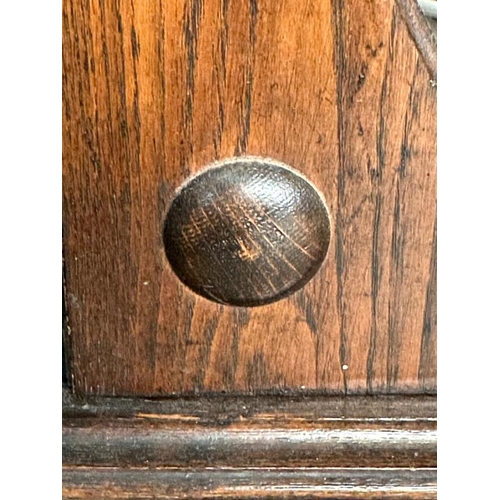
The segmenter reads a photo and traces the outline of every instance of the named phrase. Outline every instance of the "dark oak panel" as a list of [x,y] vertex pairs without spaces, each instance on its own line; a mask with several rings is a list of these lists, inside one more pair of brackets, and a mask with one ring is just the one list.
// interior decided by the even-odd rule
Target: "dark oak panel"
[[[90,394],[151,395],[207,391],[314,390],[338,393],[378,393],[435,391],[436,386],[435,349],[435,106],[436,92],[423,61],[394,1],[321,0],[313,2],[251,0],[247,2],[200,0],[89,2],[65,0],[63,20],[64,239],[71,374],[75,391]],[[167,210],[179,185],[211,161],[244,154],[276,158],[303,173],[325,196],[333,227],[329,252],[321,269],[304,288],[280,302],[250,309],[224,306],[199,297],[178,281],[163,252],[162,230]]]

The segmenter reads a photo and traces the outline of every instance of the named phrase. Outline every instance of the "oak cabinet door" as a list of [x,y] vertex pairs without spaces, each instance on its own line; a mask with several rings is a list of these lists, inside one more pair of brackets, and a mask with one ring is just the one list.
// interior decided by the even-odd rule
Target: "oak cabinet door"
[[370,498],[436,498],[436,91],[435,40],[415,0],[151,0],[103,1],[63,0],[63,198],[65,341],[69,388],[63,392],[63,498]]
[[[72,387],[78,394],[156,396],[213,392],[318,391],[331,394],[433,393],[436,388],[436,89],[429,69],[429,57],[405,24],[407,12],[394,1],[201,0],[102,2],[64,1],[63,145],[65,291],[69,333],[67,335]],[[190,281],[198,290],[186,285],[166,257],[164,221],[181,186],[216,162],[263,158],[290,166],[324,201],[330,227],[329,234],[313,231],[315,207],[292,211],[284,230],[275,220],[280,189],[265,177],[257,205],[245,208],[241,179],[233,178],[212,213],[188,214],[178,232],[195,231],[182,244],[206,238]],[[218,283],[244,299],[252,286],[273,297],[272,288],[294,290],[275,302],[248,306],[211,300],[213,266],[223,270]],[[306,254],[327,247],[321,265],[311,278]],[[298,247],[290,259],[278,238]],[[197,196],[222,194],[202,185]],[[306,275],[306,283],[295,288],[291,286]],[[269,241],[270,224],[278,240]]]

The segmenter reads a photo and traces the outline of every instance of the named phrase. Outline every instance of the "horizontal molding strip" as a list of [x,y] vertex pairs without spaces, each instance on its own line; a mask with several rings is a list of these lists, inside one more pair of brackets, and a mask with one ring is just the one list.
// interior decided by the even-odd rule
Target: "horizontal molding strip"
[[325,468],[303,469],[205,469],[201,470],[183,469],[114,469],[72,467],[63,469],[63,498],[94,499],[100,498],[125,499],[220,499],[295,498],[345,500],[349,499],[368,500],[395,499],[420,500],[436,498],[436,469],[345,469]]
[[71,466],[142,467],[402,467],[416,468],[436,466],[436,400],[432,396],[414,397],[330,398],[223,397],[161,400],[144,400],[117,398],[97,398],[80,402],[66,393],[63,411],[63,464]]

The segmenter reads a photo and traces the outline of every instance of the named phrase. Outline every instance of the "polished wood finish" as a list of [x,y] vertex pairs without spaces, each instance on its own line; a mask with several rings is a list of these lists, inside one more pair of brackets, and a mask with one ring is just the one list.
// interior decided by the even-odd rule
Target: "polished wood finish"
[[[321,0],[311,2],[252,0],[245,2],[206,0],[91,2],[65,0],[63,21],[64,241],[69,358],[74,391],[90,394],[152,395],[228,391],[244,392],[313,390],[342,394],[434,392],[436,388],[435,264],[436,260],[435,194],[436,90],[395,1]],[[198,296],[180,282],[166,260],[161,230],[178,186],[212,161],[247,154],[280,159],[306,176],[324,196],[333,223],[330,249],[321,269],[304,288],[279,302],[254,308],[224,306]]]
[[66,403],[63,416],[63,463],[68,466],[133,467],[397,467],[436,467],[436,416],[435,399],[431,397],[413,397],[410,401],[397,397],[373,398],[330,398],[306,397],[294,399],[289,398],[215,396],[189,399],[156,401],[101,399]]
[[286,415],[299,419],[320,419],[341,420],[347,418],[360,420],[419,421],[436,421],[436,396],[400,396],[336,397],[311,394],[272,396],[228,395],[212,394],[186,398],[168,398],[152,399],[88,396],[81,398],[73,394],[68,387],[63,387],[63,418],[85,418],[92,417],[115,418],[135,418],[141,414],[161,415],[166,414],[188,414],[202,422],[213,420],[226,420],[237,421],[242,415],[248,417],[254,415]]
[[230,499],[237,500],[267,498],[301,498],[311,500],[321,499],[340,500],[389,500],[393,499],[416,500],[431,500],[437,497],[436,469],[382,469],[378,470],[347,468],[282,469],[278,468],[226,469],[155,469],[151,470],[67,467],[63,469],[63,498],[68,499],[185,499]]
[[280,498],[287,497],[357,499],[378,499],[385,498],[425,499],[436,498],[436,398],[429,396],[329,397],[307,396],[297,397],[219,396],[151,400],[135,398],[99,397],[78,398],[65,389],[63,393],[63,498]]
[[189,180],[173,201],[167,216],[164,232],[164,241],[168,259],[173,269],[185,285],[206,298],[225,304],[239,306],[259,306],[279,300],[302,288],[315,274],[325,258],[330,240],[330,225],[328,212],[320,195],[309,182],[286,166],[273,160],[246,157],[227,160],[220,164],[208,166],[207,170]]

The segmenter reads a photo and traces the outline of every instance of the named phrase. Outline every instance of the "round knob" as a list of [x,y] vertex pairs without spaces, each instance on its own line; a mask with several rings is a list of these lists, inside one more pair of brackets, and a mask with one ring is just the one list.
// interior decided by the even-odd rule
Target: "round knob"
[[174,199],[168,212],[164,228],[164,241],[167,257],[173,269],[182,282],[196,293],[216,302],[237,306],[255,306],[270,303],[289,295],[304,286],[317,272],[327,253],[330,237],[330,223],[327,209],[317,190],[302,176],[283,164],[273,160],[246,157],[230,159],[207,168],[184,184]]

